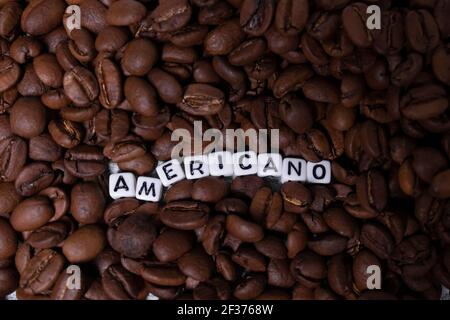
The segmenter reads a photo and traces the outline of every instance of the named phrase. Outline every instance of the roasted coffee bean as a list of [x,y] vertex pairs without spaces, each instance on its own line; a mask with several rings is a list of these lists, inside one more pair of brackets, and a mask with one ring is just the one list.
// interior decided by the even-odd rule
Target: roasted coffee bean
[[188,252],[178,259],[177,264],[181,272],[187,276],[198,281],[207,281],[212,276],[214,269],[214,264],[212,258],[206,253],[202,247],[198,246]]
[[126,75],[143,76],[148,73],[155,63],[158,55],[156,48],[152,42],[146,39],[140,38],[141,39],[136,39],[128,43],[123,53],[121,64],[123,70]]
[[164,102],[174,104],[178,103],[182,100],[183,96],[183,92],[180,84],[175,77],[164,71],[158,68],[153,68],[148,74],[147,76],[152,85],[155,87],[160,97]]
[[439,46],[435,51],[432,58],[432,64],[434,73],[438,80],[439,80],[445,84],[449,86],[450,80],[448,73],[449,66],[448,62],[449,50],[448,45],[447,47]]
[[263,179],[257,176],[251,176],[246,176],[236,177],[232,182],[231,187],[231,191],[236,194],[241,195],[243,195],[251,199],[252,199],[258,190],[258,189],[262,187],[265,183]]
[[438,27],[434,18],[427,10],[422,9],[415,11],[411,11],[406,15],[405,20],[405,32],[408,43],[414,50],[421,53],[425,53],[430,51],[437,47],[439,40],[439,32]]
[[102,220],[106,200],[102,191],[99,185],[91,182],[84,182],[76,185],[72,188],[71,193],[70,199],[71,201],[70,206],[70,210],[74,218],[79,222],[83,224],[95,223]]
[[56,221],[62,218],[66,214],[69,209],[70,204],[69,203],[69,197],[64,190],[59,187],[50,186],[39,192],[38,196],[43,196],[49,199],[53,207],[54,211],[54,216],[50,220],[50,222]]
[[244,0],[240,9],[240,24],[242,29],[247,33],[253,36],[257,36],[261,35],[266,31],[270,24],[275,10],[275,4],[273,0],[265,0],[261,1],[249,0]]
[[[242,40],[244,40],[245,35],[244,31],[240,27],[240,23],[238,19],[232,19],[222,24],[211,31],[208,34],[204,40],[204,48],[206,52],[210,55],[224,55],[228,54],[240,44]],[[252,0],[247,0],[251,6],[254,1]],[[268,3],[272,2],[270,0],[266,2]]]
[[157,101],[156,92],[152,86],[149,83],[142,79],[137,77],[128,77],[125,82],[124,87],[124,94],[132,109],[136,112],[145,116],[151,117],[158,114],[158,105]]
[[36,254],[28,263],[25,268],[20,274],[20,286],[27,294],[40,294],[52,288],[64,266],[65,261],[62,255],[50,249],[44,249]]
[[278,221],[282,213],[282,198],[279,193],[272,194],[271,189],[263,187],[256,193],[251,203],[249,210],[250,214],[254,220],[260,222],[265,221],[266,226],[270,228]]
[[392,236],[386,228],[381,225],[373,223],[367,223],[362,226],[361,232],[361,242],[381,259],[385,259],[392,253],[394,246],[394,242]]
[[51,87],[56,88],[60,87],[63,83],[63,70],[60,65],[59,65],[55,55],[51,54],[42,54],[33,59],[33,67],[36,74],[44,85]]
[[343,11],[342,16],[342,20],[343,26],[347,34],[352,42],[357,46],[362,48],[366,48],[372,45],[372,37],[369,30],[366,26],[366,22],[368,17],[367,10],[367,5],[362,3],[355,3],[347,6]]
[[122,83],[120,72],[116,64],[109,59],[105,58],[99,60],[96,65],[95,72],[99,85],[99,101],[105,108],[112,109],[118,106],[122,99],[123,94]]
[[152,154],[146,153],[146,154],[140,157],[130,160],[118,163],[119,168],[123,171],[127,171],[132,172],[139,176],[147,174],[153,171],[155,168],[157,164],[156,160]]
[[32,37],[28,36],[21,36],[23,37],[18,37],[15,41],[11,43],[10,52],[10,56],[17,62],[21,64],[25,63],[28,59],[33,58],[39,55],[42,50],[42,44],[36,39]]
[[7,182],[1,182],[0,185],[0,216],[5,216],[13,210],[20,201],[22,197],[18,194],[13,183]]
[[190,84],[186,89],[184,93],[182,102],[177,106],[182,110],[190,114],[195,115],[199,115],[203,116],[216,114],[220,112],[224,106],[225,102],[223,92],[216,88],[207,84]]
[[266,48],[266,41],[262,38],[253,38],[243,42],[229,54],[228,58],[230,63],[237,66],[242,66],[250,64],[254,62],[265,52]]
[[27,146],[24,140],[16,136],[11,136],[11,137],[0,140],[0,180],[7,182],[13,182],[17,178],[26,162],[27,154]]
[[19,276],[16,270],[12,268],[4,268],[0,269],[0,296],[4,297],[13,292],[18,288],[19,282]]
[[101,228],[95,225],[87,225],[80,228],[69,236],[64,242],[62,248],[64,254],[67,259],[72,263],[82,263],[93,260],[104,248],[106,244],[106,240],[105,233]]
[[379,171],[369,171],[368,173],[363,175],[358,178],[357,185],[357,192],[358,198],[362,206],[368,210],[375,209],[379,211],[383,210],[386,205],[388,196],[386,182],[383,177]]
[[64,165],[66,168],[73,176],[81,178],[87,178],[96,176],[102,174],[106,169],[106,165],[104,159],[104,157],[101,153],[100,149],[94,146],[81,145],[74,148],[67,150],[64,157]]
[[32,4],[30,3],[25,9],[22,15],[21,20],[21,28],[27,33],[34,35],[42,35],[47,33],[51,31],[55,28],[61,23],[65,9],[65,5],[63,1],[57,0],[40,0]]
[[[156,232],[151,217],[148,215],[136,213],[128,217],[123,221],[120,224],[116,229],[110,228],[108,231],[108,241],[113,249],[128,257],[135,258],[144,257],[150,249],[156,237]],[[133,242],[129,240],[133,238]]]
[[280,32],[291,35],[300,33],[303,29],[308,19],[309,13],[309,5],[308,1],[282,0],[277,3],[277,5],[274,20],[275,25]]
[[342,252],[346,249],[347,243],[347,238],[340,236],[336,234],[324,234],[316,237],[308,242],[308,248],[317,253],[323,256],[331,256]]
[[11,128],[12,132],[22,137],[30,139],[37,136],[43,132],[46,126],[46,112],[45,108],[41,102],[37,98],[31,97],[22,97],[17,100],[13,106],[10,112],[10,118]]
[[105,292],[109,299],[118,300],[124,300],[135,299],[138,297],[139,293],[142,288],[142,283],[139,279],[139,277],[129,272],[124,268],[120,265],[111,265],[102,275],[102,286]]
[[209,208],[204,204],[192,201],[177,201],[166,204],[162,209],[160,215],[161,221],[166,225],[173,228],[181,230],[193,230],[201,227],[206,224],[208,218],[209,212]]
[[41,81],[36,74],[32,65],[28,64],[25,68],[24,74],[21,80],[17,85],[17,89],[18,93],[24,96],[40,96],[44,94],[46,90],[45,85]]
[[121,0],[111,4],[106,13],[106,22],[111,25],[118,26],[124,26],[139,22],[144,17],[146,13],[146,9],[144,5],[138,1],[130,0]]
[[65,93],[70,100],[75,104],[79,106],[85,106],[87,105],[96,99],[99,93],[99,86],[97,80],[92,72],[87,69],[80,66],[78,66],[64,74],[64,78],[63,82]]
[[220,247],[222,238],[224,232],[225,226],[225,217],[221,215],[218,215],[213,218],[209,220],[207,224],[202,231],[200,237],[201,238],[203,247],[208,254],[212,254],[217,253]]
[[263,292],[266,285],[266,279],[262,275],[254,274],[250,274],[243,279],[235,288],[233,294],[237,299],[244,300],[254,299],[258,296]]
[[294,213],[303,213],[308,210],[312,200],[310,191],[303,185],[296,182],[287,182],[282,185],[281,191],[281,195],[283,199],[284,205],[285,210]]
[[168,0],[170,1],[161,2],[153,11],[150,16],[152,20],[152,26],[156,32],[171,32],[176,31],[184,27],[189,21],[192,13],[192,9],[188,1],[184,0],[180,1],[176,0]]
[[286,124],[290,128],[295,132],[299,134],[303,133],[312,127],[314,121],[312,108],[307,104],[305,100],[300,99],[293,94],[288,94],[281,99],[279,106],[279,113],[281,118]]
[[229,187],[227,183],[220,178],[212,177],[206,177],[201,179],[200,179],[195,182],[192,187],[192,199],[197,201],[217,203],[221,199],[225,197],[228,192]]
[[237,238],[245,242],[256,242],[260,240],[264,237],[264,232],[262,228],[258,225],[252,222],[247,221],[236,215],[228,215],[226,221],[226,228],[228,232]]
[[12,257],[15,253],[17,248],[18,242],[17,236],[13,228],[10,224],[6,219],[0,218],[0,260],[4,260]]
[[33,248],[40,249],[46,249],[51,248],[60,244],[66,237],[69,231],[69,227],[67,223],[63,221],[59,221],[55,222],[51,222],[44,226],[40,228],[33,231],[26,240]]
[[445,170],[434,176],[431,182],[430,190],[431,194],[439,198],[448,198],[450,191],[446,182],[449,176],[450,176],[450,172],[449,170]]
[[18,193],[24,196],[30,196],[35,194],[49,186],[53,182],[54,178],[54,173],[51,167],[47,164],[43,162],[34,162],[24,167],[17,177],[15,181],[15,186]]
[[49,122],[48,130],[54,141],[59,145],[65,148],[72,148],[76,146],[81,142],[83,137],[84,131],[83,127],[79,124],[68,120],[56,119]]
[[18,231],[32,231],[45,225],[54,215],[54,209],[51,205],[49,199],[43,196],[37,196],[28,198],[19,203],[14,210],[11,215],[11,219],[10,221],[14,229]]
[[87,63],[91,61],[95,58],[96,54],[94,41],[95,41],[93,37],[89,31],[83,28],[77,29],[71,31],[70,35],[71,39],[69,42],[68,47],[74,58],[75,58],[82,63]]
[[326,277],[327,268],[324,260],[325,259],[313,252],[309,251],[304,251],[299,254],[291,261],[290,268],[292,274],[296,280],[302,285],[309,288],[313,288],[317,287],[320,283],[320,281]]

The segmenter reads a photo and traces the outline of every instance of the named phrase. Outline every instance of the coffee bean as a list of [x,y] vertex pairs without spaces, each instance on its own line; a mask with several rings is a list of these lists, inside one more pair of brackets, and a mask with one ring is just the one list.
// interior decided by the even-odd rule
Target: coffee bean
[[146,9],[144,5],[137,1],[131,0],[121,0],[113,4],[109,7],[106,13],[106,22],[111,25],[118,26],[124,26],[139,22],[144,17],[146,13]]
[[106,165],[103,156],[98,148],[94,146],[81,145],[74,148],[67,150],[64,157],[64,164],[66,168],[73,176],[83,178],[87,178],[96,176],[102,174],[106,169]]
[[109,299],[118,300],[124,300],[135,299],[138,297],[139,293],[142,288],[142,284],[137,276],[129,272],[120,265],[112,265],[103,273],[101,281],[106,294]]
[[[136,214],[130,216],[123,220],[117,228],[110,228],[107,233],[108,241],[113,249],[128,257],[135,258],[144,257],[150,249],[156,237],[156,231],[150,216],[136,213]],[[130,243],[129,239],[131,238],[135,239]]]
[[49,186],[53,182],[54,178],[54,173],[50,166],[43,162],[34,162],[24,167],[17,177],[15,181],[15,186],[18,193],[24,196],[30,196],[35,194]]
[[158,32],[171,32],[176,31],[182,28],[187,25],[191,17],[192,9],[188,1],[184,0],[180,1],[169,0],[171,1],[162,2],[152,11],[151,16],[153,22],[152,27]]
[[83,183],[79,183],[72,188],[70,197],[71,201],[70,206],[71,212],[74,218],[79,222],[84,224],[93,223],[97,222],[103,218],[103,213],[105,206],[105,198],[100,187],[96,184],[91,182],[87,182]]
[[6,219],[0,218],[0,237],[1,241],[0,252],[0,260],[3,260],[9,258],[15,254],[17,247],[18,242],[17,237],[13,229],[10,224]]
[[208,217],[209,212],[209,208],[205,205],[201,203],[190,201],[177,201],[166,204],[162,209],[160,216],[162,222],[166,225],[173,228],[183,230],[193,230],[198,228],[206,224]]
[[123,93],[121,76],[118,67],[109,59],[105,58],[98,61],[96,65],[95,73],[99,83],[99,98],[100,102],[104,107],[108,109],[112,109],[116,107],[121,102]]
[[80,228],[72,234],[64,241],[62,249],[65,256],[71,263],[81,263],[93,260],[98,254],[102,251],[106,244],[106,239],[104,231],[99,227],[95,225],[87,225]]
[[205,84],[191,84],[185,90],[182,102],[177,106],[181,109],[193,115],[208,115],[217,114],[223,108],[225,103],[224,98],[224,94],[218,89],[209,85]]
[[251,0],[244,0],[240,9],[240,24],[242,29],[247,33],[254,36],[258,36],[263,34],[267,29],[271,23],[275,8],[274,1],[270,0],[257,1]]
[[144,39],[135,39],[127,44],[122,57],[121,63],[123,71],[127,75],[143,76],[148,73],[155,63],[158,55],[156,48],[152,42]]
[[[211,55],[223,55],[228,54],[239,45],[242,40],[244,39],[245,35],[243,31],[239,25],[239,20],[234,19],[228,21],[209,32],[204,41],[204,48],[207,53]],[[251,4],[252,1],[247,1]]]
[[231,233],[234,236],[243,241],[248,242],[256,242],[260,240],[264,237],[264,232],[262,228],[256,224],[245,220],[236,215],[228,215],[226,221],[226,227],[227,231]]
[[4,139],[0,142],[0,158],[1,162],[0,171],[0,180],[7,182],[13,182],[17,178],[26,162],[27,152],[27,146],[24,140],[16,136],[12,136],[12,137]]
[[10,120],[12,132],[22,137],[30,139],[39,135],[44,131],[46,124],[46,111],[44,107],[40,101],[36,98],[27,97],[19,98],[13,106],[10,113]]
[[73,69],[65,73],[63,83],[65,92],[68,98],[75,104],[81,106],[85,106],[94,100],[98,96],[99,92],[99,88],[97,80],[91,71],[80,66],[78,66]]
[[55,28],[61,23],[65,9],[65,5],[63,1],[59,0],[40,0],[28,5],[27,6],[22,14],[21,21],[21,27],[23,31],[32,35],[42,35],[47,33],[51,31]]
[[12,59],[6,56],[2,56],[0,59],[0,91],[5,91],[13,86],[18,82],[21,72],[19,67],[17,63]]
[[216,203],[221,199],[225,197],[228,192],[229,187],[227,183],[220,178],[212,177],[207,177],[200,179],[195,182],[192,187],[192,199],[195,200],[205,202],[211,202]]
[[196,247],[182,256],[182,257],[178,259],[177,264],[182,273],[189,277],[199,281],[207,281],[211,276],[214,270],[214,266],[212,258],[200,247]]
[[186,277],[176,266],[154,263],[156,264],[150,265],[145,267],[141,273],[142,278],[146,281],[156,285],[165,286],[179,286],[185,283]]
[[21,272],[20,279],[20,287],[28,294],[39,294],[51,289],[57,280],[58,277],[63,268],[65,261],[62,255],[50,249],[44,249],[36,254],[28,263],[24,270]]
[[380,259],[385,259],[392,253],[393,247],[393,240],[391,235],[388,230],[382,226],[378,224],[372,223],[367,223],[362,226],[361,232],[361,240],[363,244],[377,255]]
[[63,71],[57,60],[55,55],[51,54],[42,54],[33,59],[33,64],[34,70],[39,78],[42,82],[44,84],[50,87],[57,88],[61,86],[63,82]]
[[309,5],[308,1],[283,0],[278,2],[277,4],[274,21],[275,25],[281,32],[292,35],[300,33],[303,29],[308,19],[309,13]]
[[130,104],[131,108],[136,112],[145,116],[151,117],[157,115],[158,111],[158,107],[156,91],[154,89],[149,83],[142,79],[137,77],[128,77],[125,82],[124,91],[125,97]]

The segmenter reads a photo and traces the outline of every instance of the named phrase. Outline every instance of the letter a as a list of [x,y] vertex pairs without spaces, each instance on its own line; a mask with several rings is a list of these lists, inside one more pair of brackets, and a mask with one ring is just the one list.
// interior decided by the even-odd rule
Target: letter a
[[66,279],[66,287],[70,290],[80,290],[81,288],[81,270],[79,266],[73,265],[71,265],[67,268],[66,273],[71,275]]
[[69,15],[66,20],[66,26],[69,31],[70,32],[75,29],[81,29],[81,10],[79,6],[77,5],[71,5],[66,8],[66,14]]
[[377,289],[381,289],[381,270],[379,266],[377,265],[371,265],[367,267],[366,273],[370,275],[367,279],[366,284],[368,289],[370,290]]
[[366,25],[369,30],[373,30],[378,29],[376,30],[381,30],[381,10],[379,6],[377,5],[370,5],[372,6],[368,6],[366,12],[369,16],[367,19]]

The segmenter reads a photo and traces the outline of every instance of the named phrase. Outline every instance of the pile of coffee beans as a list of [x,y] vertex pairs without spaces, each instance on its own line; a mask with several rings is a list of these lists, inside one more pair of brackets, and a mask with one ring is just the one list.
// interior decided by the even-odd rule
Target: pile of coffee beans
[[[163,299],[440,299],[442,286],[450,288],[450,121],[449,99],[450,79],[450,0],[159,0],[38,0],[22,1],[0,0],[0,299],[15,291],[18,299],[144,299],[150,294]],[[276,188],[254,174],[228,179],[210,176],[195,180],[183,180],[170,187],[157,204],[130,198],[112,200],[108,195],[108,161],[117,163],[120,170],[148,176],[160,161],[171,160],[171,132],[179,127],[192,131],[193,121],[202,121],[205,129],[279,129],[282,157],[297,157],[312,162],[331,160],[332,180],[329,185],[312,185],[289,181]],[[368,7],[375,4],[381,9],[381,28],[367,28]],[[377,267],[381,270],[380,284],[368,278]],[[70,5],[77,5],[78,10],[65,12]],[[71,29],[79,17],[81,27]]]

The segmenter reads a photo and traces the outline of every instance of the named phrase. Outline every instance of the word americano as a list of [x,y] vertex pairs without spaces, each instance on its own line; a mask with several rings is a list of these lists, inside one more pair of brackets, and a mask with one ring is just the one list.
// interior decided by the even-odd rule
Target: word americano
[[140,200],[158,202],[162,196],[163,186],[167,187],[184,179],[193,180],[208,176],[215,176],[232,177],[250,175],[257,175],[261,177],[278,177],[282,182],[293,181],[318,184],[329,184],[331,180],[331,166],[330,161],[310,162],[297,158],[284,158],[278,153],[269,153],[257,154],[253,151],[246,151],[234,153],[227,151],[221,151],[204,155],[186,156],[181,163],[177,158],[162,163],[155,169],[158,177],[140,176],[136,179],[135,174],[128,172],[112,173],[109,178],[109,193],[112,199],[127,197],[135,197]]

